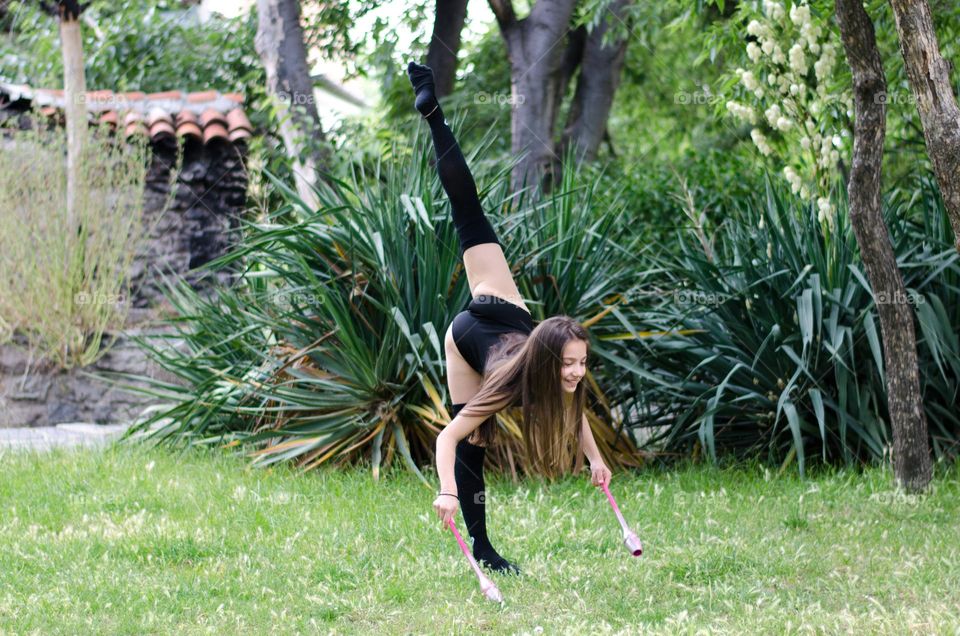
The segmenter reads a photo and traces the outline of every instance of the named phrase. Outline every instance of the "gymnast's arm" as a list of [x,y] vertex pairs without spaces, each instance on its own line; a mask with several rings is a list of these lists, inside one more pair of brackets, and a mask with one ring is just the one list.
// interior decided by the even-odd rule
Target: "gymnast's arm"
[[507,406],[509,398],[505,395],[476,413],[471,412],[471,402],[467,403],[463,408],[441,432],[438,436],[436,446],[436,459],[438,474],[440,480],[441,492],[450,492],[457,495],[457,490],[454,476],[455,450],[459,441],[467,437],[487,419]]
[[600,453],[593,436],[592,431],[587,419],[586,414],[583,414],[582,419],[580,436],[581,448],[591,465],[598,462],[602,463],[602,459]]

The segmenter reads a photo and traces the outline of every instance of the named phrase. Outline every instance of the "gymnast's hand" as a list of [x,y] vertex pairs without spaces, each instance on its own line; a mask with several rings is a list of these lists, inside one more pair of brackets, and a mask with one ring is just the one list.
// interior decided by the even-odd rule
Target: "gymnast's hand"
[[442,494],[437,496],[433,503],[434,509],[444,525],[447,525],[449,520],[454,518],[458,509],[458,499],[452,495],[446,494]]
[[612,474],[608,467],[601,461],[591,464],[591,481],[594,486],[599,487],[605,484],[609,484]]

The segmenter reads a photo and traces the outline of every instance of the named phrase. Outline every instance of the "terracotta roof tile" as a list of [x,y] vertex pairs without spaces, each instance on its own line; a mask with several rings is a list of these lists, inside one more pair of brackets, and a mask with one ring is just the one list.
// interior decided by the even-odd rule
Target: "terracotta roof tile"
[[175,130],[173,126],[169,121],[162,120],[158,120],[149,126],[149,135],[152,140],[155,140],[164,135],[171,137],[175,137]]
[[170,91],[146,94],[145,99],[153,101],[156,100],[183,100],[183,92],[174,90]]
[[99,121],[101,123],[107,124],[115,129],[118,122],[118,118],[117,111],[112,111],[107,111],[101,114]]
[[203,137],[204,143],[208,143],[214,139],[218,139],[229,140],[227,129],[225,125],[217,121],[214,121],[205,126],[203,132]]
[[173,123],[173,117],[165,110],[154,106],[146,115],[145,120],[148,126],[151,126],[159,121],[163,121],[172,125]]
[[181,137],[188,137],[198,139],[202,139],[202,130],[197,121],[196,115],[190,111],[182,111],[177,115],[176,124],[176,134]]
[[215,100],[220,94],[216,91],[211,90],[209,91],[197,92],[189,93],[186,98],[189,103],[201,103]]
[[[242,107],[244,96],[238,93],[223,93],[213,90],[188,93],[176,90],[148,94],[138,91],[116,93],[108,89],[86,92],[84,102],[91,115],[91,124],[104,123],[118,130],[122,127],[123,135],[145,134],[155,143],[175,137],[201,139],[205,143],[218,139],[236,142],[253,136],[253,128]],[[35,104],[46,116],[62,118],[65,98],[62,90],[34,88],[26,85],[7,84],[0,82],[0,104],[21,102],[14,107],[23,109],[23,101]]]
[[226,125],[227,121],[224,115],[219,110],[212,108],[207,108],[201,113],[199,121],[200,124],[205,127],[213,123],[218,123]]
[[134,111],[130,111],[125,114],[124,119],[124,136],[129,137],[136,134],[147,134],[147,128],[144,124],[142,114]]
[[175,131],[172,118],[170,114],[161,108],[155,107],[146,116],[146,123],[149,133],[150,139],[155,139],[162,135],[166,135],[171,137],[175,135]]
[[253,128],[249,120],[241,108],[235,108],[227,113],[226,118],[228,126],[230,140],[234,141],[251,137]]

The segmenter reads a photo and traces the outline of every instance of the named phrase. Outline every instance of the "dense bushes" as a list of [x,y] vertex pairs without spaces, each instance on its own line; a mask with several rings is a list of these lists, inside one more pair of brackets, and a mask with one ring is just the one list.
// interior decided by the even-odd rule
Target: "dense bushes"
[[[699,447],[714,457],[725,451],[740,455],[764,452],[773,460],[798,458],[801,471],[809,457],[848,462],[880,458],[889,452],[890,438],[879,324],[874,299],[866,280],[843,202],[834,233],[824,233],[814,208],[779,188],[770,185],[764,194],[745,200],[737,216],[701,230],[679,233],[679,254],[661,258],[657,282],[642,290],[628,315],[638,328],[688,333],[632,342],[620,353],[633,361],[632,393],[623,405],[631,425],[653,428],[653,443],[684,453]],[[936,188],[926,180],[911,185],[912,197],[899,190],[888,197],[886,209],[894,245],[909,294],[905,301],[915,308],[924,399],[934,449],[938,455],[956,449],[960,428],[956,411],[960,358],[957,334],[960,317],[960,267]]]
[[[326,462],[371,461],[375,472],[398,455],[412,470],[432,458],[435,435],[449,420],[442,341],[447,326],[470,299],[446,202],[440,204],[440,186],[428,160],[433,150],[416,145],[410,157],[395,147],[373,173],[357,173],[319,188],[320,210],[305,211],[288,191],[288,205],[263,222],[249,225],[237,250],[210,265],[242,264],[240,280],[211,299],[201,298],[180,282],[171,288],[170,299],[180,315],[174,322],[185,345],[179,348],[143,341],[159,363],[183,380],[184,387],[152,380],[151,391],[168,399],[168,405],[130,431],[133,436],[191,444],[240,443],[264,465],[291,459],[306,470]],[[618,208],[599,211],[591,204],[595,186],[578,186],[571,170],[556,195],[537,201],[510,193],[507,184],[508,164],[495,173],[480,169],[477,182],[498,184],[480,193],[498,229],[510,260],[520,272],[518,282],[537,320],[562,311],[603,331],[605,300],[625,292],[633,280],[634,271],[627,218]],[[589,416],[599,447],[610,464],[634,465],[639,460],[632,445],[613,431],[599,375],[588,380],[596,395]],[[494,462],[517,471],[525,465],[515,414],[502,417],[505,443],[490,454]]]
[[[814,457],[830,462],[863,462],[886,455],[889,443],[879,323],[842,200],[835,229],[820,224],[816,210],[774,183],[758,189],[742,178],[740,162],[701,163],[675,195],[663,172],[629,181],[569,168],[554,195],[537,200],[508,191],[509,166],[472,158],[484,205],[497,226],[535,320],[565,312],[589,327],[593,339],[591,425],[610,464],[636,465],[635,442],[664,454],[762,455],[779,462],[796,458],[801,470]],[[146,343],[160,363],[186,382],[186,388],[153,381],[154,391],[170,402],[134,430],[132,435],[191,444],[242,444],[263,465],[291,459],[306,470],[325,462],[371,461],[374,470],[400,456],[412,470],[431,460],[434,434],[449,421],[442,339],[445,328],[469,299],[454,237],[427,147],[393,143],[379,164],[357,161],[348,177],[322,186],[319,211],[305,211],[287,190],[287,205],[247,228],[242,245],[210,267],[241,263],[239,282],[206,301],[181,283],[170,288],[186,350]],[[960,373],[960,269],[935,185],[922,180],[887,196],[888,217],[895,246],[917,316],[923,390],[934,448],[939,456],[956,447],[960,424],[953,410]],[[521,471],[524,464],[515,412],[503,414],[504,445],[489,454],[496,465]],[[669,220],[670,226],[650,228],[654,218]],[[661,200],[644,209],[654,192]]]

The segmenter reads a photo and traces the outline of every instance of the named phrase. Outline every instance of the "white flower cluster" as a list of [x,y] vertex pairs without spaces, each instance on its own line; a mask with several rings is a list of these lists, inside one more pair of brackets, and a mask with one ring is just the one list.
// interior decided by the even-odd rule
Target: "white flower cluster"
[[806,75],[808,70],[805,55],[802,47],[800,43],[795,43],[791,48],[789,52],[790,66],[795,73],[801,77]]
[[775,2],[767,0],[764,0],[763,5],[763,9],[766,16],[772,21],[777,22],[783,19],[785,11],[783,4],[779,2]]
[[823,170],[828,170],[837,164],[840,158],[839,149],[843,147],[843,142],[842,137],[838,135],[828,136],[823,136],[815,134],[812,141],[806,137],[800,142],[803,147],[805,139],[807,148],[814,147],[817,151],[817,156],[816,163],[817,167]]
[[739,77],[744,87],[749,91],[753,92],[755,96],[760,100],[763,96],[763,89],[752,72],[743,70],[742,68],[738,68],[735,72]]
[[809,191],[802,178],[798,172],[793,167],[788,165],[784,169],[784,176],[791,185],[791,189],[794,194],[798,194],[804,199],[809,198]]
[[761,0],[762,12],[757,12],[745,28],[750,38],[745,50],[752,68],[737,68],[735,72],[745,92],[746,101],[727,101],[726,110],[735,118],[751,125],[751,138],[761,155],[778,157],[787,165],[782,171],[793,192],[806,200],[816,201],[821,223],[832,228],[834,210],[826,193],[829,189],[846,137],[834,133],[840,126],[837,115],[845,111],[850,114],[853,102],[848,92],[840,96],[830,92],[837,60],[838,45],[832,42],[838,37],[827,25],[828,18],[812,15],[808,0],[794,0],[789,4],[772,0]]
[[817,199],[818,211],[818,221],[823,225],[827,225],[832,230],[834,227],[834,208],[828,197],[820,197]]
[[836,47],[826,43],[822,48],[822,53],[819,59],[814,64],[814,68],[818,84],[818,86],[822,85],[829,77],[836,61]]
[[756,114],[752,108],[731,100],[726,103],[726,107],[728,111],[742,121],[752,124],[756,123]]
[[751,137],[761,154],[767,156],[773,153],[772,148],[766,138],[760,130],[754,127],[751,131]]
[[771,127],[783,132],[789,130],[792,126],[792,122],[784,116],[778,104],[772,104],[765,112],[765,116]]

